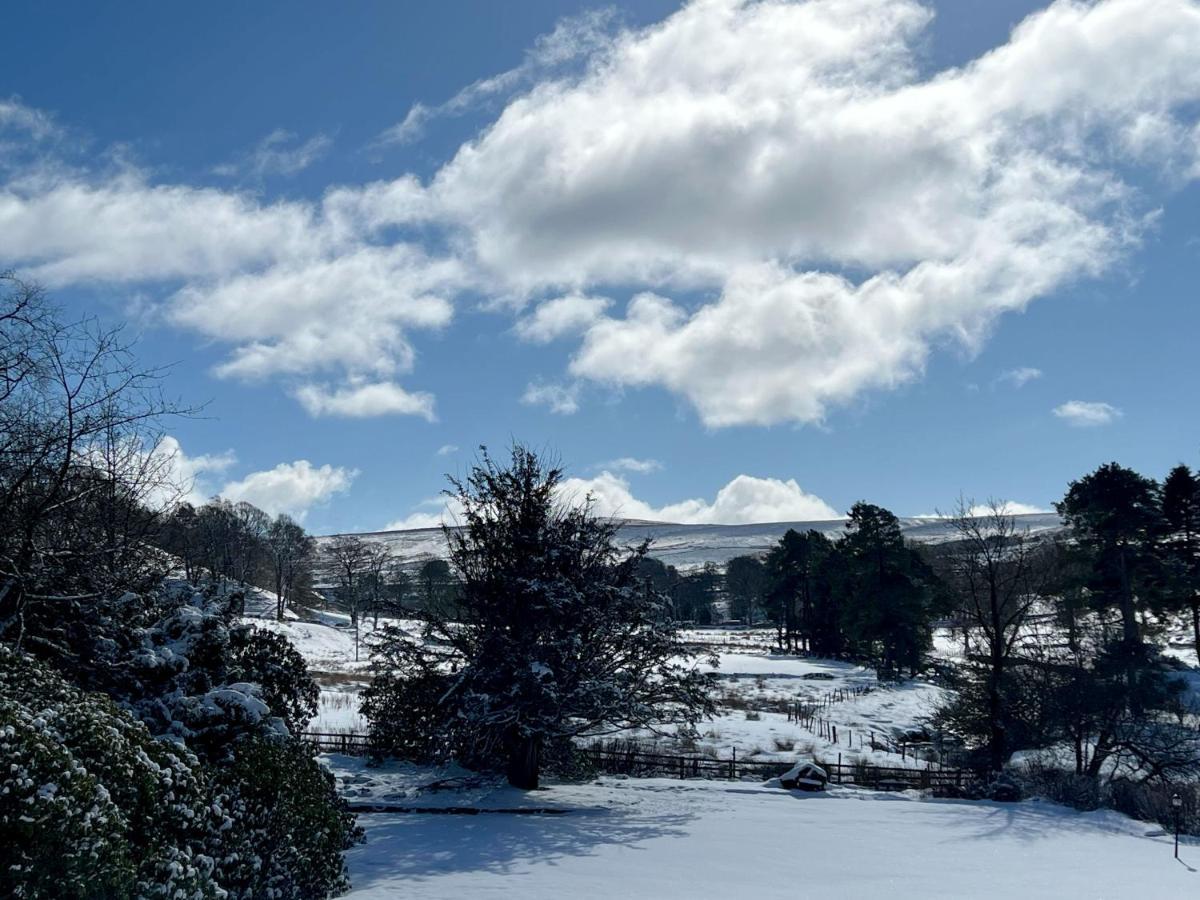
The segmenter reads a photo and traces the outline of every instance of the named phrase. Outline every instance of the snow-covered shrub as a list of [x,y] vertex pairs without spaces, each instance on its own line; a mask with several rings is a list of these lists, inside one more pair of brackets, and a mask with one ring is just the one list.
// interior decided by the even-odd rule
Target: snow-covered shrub
[[319,689],[309,673],[306,661],[285,636],[266,630],[245,625],[230,630],[230,647],[232,666],[239,681],[257,684],[260,688],[260,696],[274,715],[281,717],[288,730],[294,734],[300,733],[317,713],[320,693]]
[[215,804],[228,819],[229,828],[213,836],[209,852],[217,858],[221,883],[232,898],[286,900],[329,897],[349,888],[342,852],[362,840],[362,833],[337,794],[333,776],[318,764],[308,749],[297,740],[249,738],[239,743],[233,763],[215,769]]
[[217,825],[207,798],[207,782],[195,757],[179,746],[153,739],[145,727],[102,695],[82,692],[46,666],[21,653],[0,646],[0,896],[85,898],[98,897],[218,897],[213,861],[201,853],[206,831]]

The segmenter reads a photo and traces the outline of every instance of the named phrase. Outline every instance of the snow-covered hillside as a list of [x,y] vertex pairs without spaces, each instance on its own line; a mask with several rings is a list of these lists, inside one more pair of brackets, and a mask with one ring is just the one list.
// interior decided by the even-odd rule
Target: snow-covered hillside
[[[651,555],[681,570],[697,569],[710,562],[722,566],[735,556],[766,553],[790,528],[799,531],[816,530],[833,536],[843,531],[846,519],[807,522],[780,522],[738,525],[698,525],[636,521],[630,520],[622,524],[619,541],[633,546],[646,539],[651,542]],[[448,551],[440,528],[365,533],[360,535],[364,539],[386,543],[398,558],[415,563],[434,557],[444,557]],[[905,538],[930,544],[952,538],[951,528],[944,519],[928,517],[909,517],[900,519]],[[1017,515],[1018,525],[1033,534],[1060,529],[1061,523],[1056,513]],[[331,536],[317,540],[329,541]]]

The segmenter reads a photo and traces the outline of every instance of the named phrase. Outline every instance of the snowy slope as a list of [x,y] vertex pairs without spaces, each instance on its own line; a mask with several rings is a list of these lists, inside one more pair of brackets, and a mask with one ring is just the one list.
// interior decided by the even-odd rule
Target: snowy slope
[[[815,530],[834,536],[844,529],[845,520],[826,520],[810,522],[788,522],[734,525],[694,525],[637,521],[626,521],[621,528],[619,540],[632,546],[648,539],[651,543],[651,555],[682,570],[698,568],[709,562],[722,566],[735,556],[765,553],[790,529],[800,531]],[[386,543],[399,558],[415,563],[431,558],[446,556],[446,546],[441,530],[433,529],[363,533],[360,538]],[[912,517],[900,519],[904,535],[911,540],[931,543],[951,539],[952,533],[944,519]],[[1017,516],[1018,525],[1035,534],[1061,528],[1058,516],[1052,513]],[[332,536],[317,540],[329,541]]]

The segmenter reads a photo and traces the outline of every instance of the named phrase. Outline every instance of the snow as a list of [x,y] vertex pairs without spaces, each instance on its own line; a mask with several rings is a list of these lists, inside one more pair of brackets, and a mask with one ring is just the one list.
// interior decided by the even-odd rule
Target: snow
[[[1156,828],[1110,812],[1080,813],[1052,804],[939,801],[841,788],[814,794],[743,783],[607,778],[525,794],[504,788],[472,793],[471,802],[481,808],[553,810],[562,815],[494,813],[469,816],[390,813],[362,814],[368,843],[348,852],[353,899],[466,897],[579,898],[650,898],[737,897],[772,898],[822,897],[906,900],[1023,898],[1193,897],[1200,883],[1191,863],[1200,863],[1200,846],[1183,845],[1181,863],[1172,859],[1171,839]],[[442,806],[463,802],[455,793],[437,795]]]
[[[699,568],[709,561],[722,566],[735,556],[766,553],[790,528],[801,532],[816,530],[835,537],[844,529],[845,519],[816,521],[764,523],[740,525],[693,525],[625,520],[618,534],[618,542],[633,546],[646,539],[651,541],[650,555],[685,571]],[[446,558],[447,549],[441,529],[434,528],[359,534],[362,539],[386,543],[394,555],[415,566],[431,558]],[[906,517],[899,520],[905,537],[914,541],[934,543],[951,539],[955,533],[946,520],[934,517]],[[1031,534],[1061,529],[1061,522],[1056,514],[1016,515],[1018,527],[1028,529]],[[331,541],[335,535],[317,539],[321,542]]]

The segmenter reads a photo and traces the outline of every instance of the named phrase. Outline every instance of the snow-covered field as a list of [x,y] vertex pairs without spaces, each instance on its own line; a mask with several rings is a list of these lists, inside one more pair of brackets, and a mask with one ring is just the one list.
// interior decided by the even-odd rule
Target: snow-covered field
[[[1047,802],[1003,804],[925,799],[919,796],[834,787],[822,796],[788,792],[770,783],[605,777],[585,784],[556,783],[527,794],[459,770],[440,771],[397,762],[370,769],[361,758],[324,757],[350,802],[412,809],[460,807],[475,813],[362,812],[367,843],[348,852],[355,900],[396,897],[649,898],[701,897],[878,898],[1109,898],[1194,896],[1200,888],[1200,845],[1184,843],[1181,863],[1172,859],[1170,839],[1154,826],[1108,812],[1082,814]],[[716,655],[720,711],[694,741],[634,734],[721,758],[789,760],[811,756],[899,765],[899,756],[862,743],[871,733],[895,737],[916,729],[937,704],[942,688],[919,679],[892,686],[878,684],[872,670],[851,663],[771,654],[769,630],[692,629],[684,637]],[[321,706],[310,730],[364,731],[357,695],[369,678],[367,653],[354,657],[354,636],[344,616],[323,613],[313,621],[254,621],[287,635],[310,662],[322,685]],[[782,710],[796,701],[820,703],[820,716],[839,729],[838,743],[793,721]],[[952,656],[956,650],[948,635],[939,635],[939,651]]]
[[[523,807],[561,811],[560,815],[376,813],[361,816],[368,842],[348,853],[354,900],[390,898],[625,898],[820,898],[879,900],[1087,898],[1188,897],[1200,892],[1200,846],[1184,845],[1179,863],[1172,858],[1171,839],[1152,827],[1109,812],[1083,814],[1046,803],[1003,804],[924,800],[909,796],[836,788],[821,796],[784,791],[774,786],[742,783],[605,778],[589,784],[559,785],[529,795],[503,788],[470,800],[476,807],[511,810]],[[434,804],[455,805],[455,798],[440,793]]]

